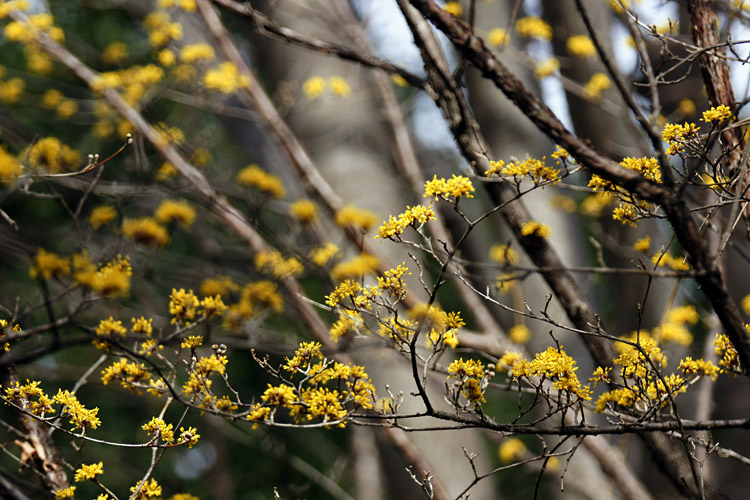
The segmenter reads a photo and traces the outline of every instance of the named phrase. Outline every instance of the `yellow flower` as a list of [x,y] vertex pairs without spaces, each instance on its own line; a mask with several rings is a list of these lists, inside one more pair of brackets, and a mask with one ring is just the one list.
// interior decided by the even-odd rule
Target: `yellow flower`
[[233,93],[240,88],[248,88],[250,85],[250,80],[248,76],[240,74],[239,70],[235,64],[230,61],[222,62],[218,67],[207,70],[204,76],[204,84],[207,89],[214,90],[227,94]]
[[214,59],[215,55],[214,50],[210,45],[203,43],[185,45],[180,52],[180,60],[184,63],[194,63],[200,61],[209,61]]
[[39,140],[28,149],[24,155],[28,157],[29,164],[36,169],[43,169],[50,173],[58,173],[79,165],[81,160],[81,153],[62,143],[56,137],[47,137]]
[[151,335],[153,330],[153,325],[152,327],[153,320],[152,318],[146,319],[144,316],[139,318],[131,318],[132,324],[131,331],[138,335],[147,336],[147,337]]
[[252,164],[239,171],[236,177],[238,183],[248,187],[254,187],[274,198],[278,199],[283,198],[285,194],[285,190],[280,178],[263,170],[256,164]]
[[179,443],[188,444],[188,447],[191,448],[197,443],[200,437],[195,427],[188,427],[186,430],[183,426],[180,429]]
[[511,266],[517,264],[520,259],[518,252],[509,245],[511,244],[498,244],[492,246],[489,252],[490,259],[500,263],[504,266]]
[[343,78],[338,76],[333,77],[329,78],[328,85],[332,93],[340,97],[345,97],[351,94],[351,89],[347,81]]
[[603,92],[611,87],[611,82],[608,76],[603,73],[599,72],[594,74],[588,82],[584,85],[583,92],[586,98],[593,101],[598,101],[602,96]]
[[156,59],[162,66],[169,67],[174,65],[176,61],[176,56],[174,52],[168,49],[163,49],[156,54]]
[[444,4],[442,8],[443,10],[456,17],[460,17],[463,13],[463,8],[461,4],[457,1],[449,1]]
[[326,242],[320,246],[312,249],[308,255],[308,258],[316,265],[321,267],[325,265],[333,258],[340,254],[340,248],[336,245],[330,242]]
[[137,495],[135,495],[135,498],[145,498],[158,497],[162,495],[162,488],[153,477],[151,479],[130,488],[131,493],[135,494],[135,493],[140,485],[140,489]]
[[154,216],[160,223],[167,224],[173,222],[178,222],[185,226],[191,226],[196,218],[196,211],[187,201],[183,200],[176,201],[174,200],[163,200],[155,212]]
[[303,92],[311,99],[316,99],[322,96],[325,92],[327,88],[327,84],[326,80],[319,76],[314,76],[305,81],[302,87]]
[[228,276],[218,276],[204,279],[200,286],[199,291],[202,296],[209,296],[220,295],[224,297],[229,297],[231,293],[239,290],[239,286]]
[[512,287],[516,285],[517,281],[514,275],[508,274],[500,274],[497,279],[496,285],[500,293],[507,293]]
[[91,227],[95,230],[113,220],[118,215],[115,207],[108,205],[101,205],[94,208],[89,216],[88,220]]
[[341,227],[351,226],[356,229],[359,229],[365,232],[369,230],[377,221],[377,216],[371,211],[364,209],[359,209],[352,205],[347,205],[338,211],[335,216],[336,223]]
[[4,145],[0,145],[0,183],[9,183],[19,177],[23,174],[23,168],[13,155],[8,153]]
[[518,35],[524,37],[533,37],[548,41],[551,40],[553,31],[551,26],[538,17],[531,16],[518,19],[515,28]]
[[566,45],[567,51],[572,55],[581,58],[591,57],[596,55],[596,49],[592,40],[586,35],[575,35],[568,38]]
[[534,75],[537,79],[541,79],[546,77],[551,76],[560,68],[560,63],[558,59],[554,57],[551,57],[547,59],[536,64],[534,71]]
[[429,220],[436,220],[435,214],[432,208],[421,205],[417,205],[413,207],[407,207],[407,210],[397,217],[389,216],[389,220],[381,225],[378,230],[378,235],[374,238],[392,239],[402,234],[405,229],[411,225],[417,228]]
[[128,55],[128,49],[126,44],[122,42],[113,42],[104,48],[101,55],[102,63],[110,65],[115,65],[121,63]]
[[75,471],[75,481],[79,482],[87,480],[93,480],[99,475],[103,473],[103,461],[98,463],[89,465],[82,464],[80,468]]
[[548,238],[551,234],[551,229],[549,225],[543,224],[533,220],[525,223],[524,224],[521,229],[521,234],[524,236],[531,236],[544,239]]
[[521,324],[513,326],[509,331],[508,334],[509,339],[514,343],[519,344],[526,343],[531,337],[531,331],[524,325]]
[[[697,109],[695,103],[691,99],[685,98],[680,101],[678,105],[678,111],[681,115],[686,116],[690,116],[695,115]],[[750,1],[748,4],[750,5]]]
[[469,179],[463,176],[456,176],[454,173],[450,179],[440,178],[439,180],[435,174],[433,180],[425,182],[425,188],[424,197],[428,197],[435,196],[436,199],[440,197],[450,202],[449,197],[453,197],[456,201],[462,197],[473,198],[474,187]]
[[45,108],[50,109],[55,109],[62,101],[64,97],[62,93],[58,90],[54,89],[49,89],[42,95],[42,104]]
[[317,205],[312,200],[306,199],[301,199],[291,204],[289,208],[291,215],[304,224],[309,224],[315,221],[318,216],[318,212]]
[[114,320],[111,316],[105,320],[101,320],[96,330],[96,334],[100,336],[107,337],[111,337],[113,334],[123,338],[127,333],[127,329],[123,326],[122,321],[118,320]]
[[331,277],[337,281],[343,281],[347,279],[353,279],[358,278],[365,274],[373,273],[377,269],[379,262],[377,258],[371,255],[364,253],[347,261],[338,264],[331,270]]
[[488,34],[487,39],[488,43],[493,46],[497,47],[501,46],[505,46],[509,41],[509,35],[506,29],[502,28],[492,28]]
[[63,119],[67,119],[74,115],[74,114],[78,112],[78,106],[77,102],[69,99],[64,99],[59,105],[56,109],[56,113],[59,118]]
[[181,349],[189,349],[194,350],[203,344],[203,336],[187,336],[181,343]]
[[200,302],[194,294],[192,290],[186,291],[183,289],[177,290],[173,288],[170,296],[169,311],[172,316],[171,324],[179,323],[180,324],[190,324],[195,319]]
[[502,462],[507,463],[511,462],[519,458],[521,458],[526,450],[525,446],[521,440],[517,438],[510,438],[503,441],[498,450],[498,454]]
[[71,266],[70,260],[51,252],[48,252],[41,248],[39,248],[37,253],[33,260],[30,272],[30,278],[37,278],[38,275],[44,279],[49,279],[53,277],[60,277],[70,274]]
[[132,219],[128,218],[123,221],[121,228],[122,234],[129,239],[137,243],[157,247],[164,247],[169,241],[169,236],[165,228],[154,219],[149,217],[144,217]]
[[76,487],[74,486],[70,486],[70,487],[58,490],[55,493],[55,500],[67,499],[68,498],[73,498]]
[[297,276],[302,273],[304,269],[302,265],[296,258],[292,257],[285,259],[278,250],[269,250],[256,253],[253,259],[256,268],[262,271],[267,272],[279,279],[283,279]]
[[648,252],[650,249],[651,240],[650,236],[646,236],[646,237],[639,239],[634,243],[633,248],[637,251],[644,252]]
[[703,112],[703,116],[702,121],[707,122],[720,122],[734,118],[733,114],[731,110],[728,106],[724,105],[720,105]]

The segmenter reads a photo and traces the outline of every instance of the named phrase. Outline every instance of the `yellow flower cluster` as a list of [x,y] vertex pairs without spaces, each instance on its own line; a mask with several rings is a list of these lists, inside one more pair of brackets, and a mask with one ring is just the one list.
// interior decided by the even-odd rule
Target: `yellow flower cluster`
[[302,265],[296,258],[292,257],[285,259],[278,250],[269,250],[256,253],[253,258],[254,264],[258,270],[268,273],[279,279],[283,279],[300,275],[304,269]]
[[291,215],[296,219],[303,224],[310,224],[316,221],[318,217],[318,209],[316,204],[312,200],[306,199],[300,199],[290,205],[289,210]]
[[702,121],[707,122],[714,122],[719,123],[728,120],[734,119],[732,111],[728,106],[724,105],[720,105],[703,112]]
[[519,261],[520,257],[517,251],[511,247],[510,243],[506,244],[497,244],[492,246],[489,251],[489,256],[493,261],[498,262],[505,267],[516,265]]
[[23,174],[23,168],[17,159],[7,151],[5,145],[0,145],[0,183],[8,184],[12,182]]
[[529,16],[518,19],[515,26],[516,33],[520,36],[525,37],[533,37],[548,41],[552,39],[553,30],[551,26],[540,18],[533,16]]
[[94,264],[85,252],[73,255],[73,276],[75,281],[82,286],[90,289],[104,296],[114,297],[115,296],[126,296],[130,290],[130,281],[132,274],[132,268],[129,258],[118,255],[116,259],[101,265],[98,270]]
[[142,23],[148,34],[150,45],[155,48],[159,48],[164,46],[172,40],[180,40],[183,35],[182,25],[176,22],[171,22],[171,17],[166,11],[155,11],[146,16]]
[[29,0],[9,0],[0,4],[0,20],[7,18],[11,12],[18,10],[26,10],[30,7]]
[[75,486],[72,486],[55,491],[55,500],[61,500],[71,498],[73,498],[77,487]]
[[140,393],[141,389],[150,387],[151,375],[148,369],[143,364],[134,362],[129,362],[127,358],[123,358],[102,370],[101,380],[104,386],[113,381],[119,381],[122,387],[132,392],[136,392]]
[[[69,391],[58,390],[57,394],[51,398],[40,388],[40,381],[28,381],[22,386],[17,380],[4,388],[4,394],[6,401],[23,408],[31,414],[43,419],[47,413],[69,417],[74,430],[80,430],[84,432],[88,429],[96,429],[102,424],[97,415],[99,408],[88,409],[80,403],[76,396]],[[55,409],[54,405],[59,405],[59,409]]]
[[422,325],[423,330],[429,328],[429,334],[427,337],[427,342],[428,346],[434,346],[439,349],[444,345],[454,349],[458,344],[458,329],[466,325],[460,316],[460,312],[445,312],[437,306],[422,303],[414,306],[408,312],[408,317],[414,322]]
[[568,38],[566,42],[567,52],[576,57],[583,58],[587,58],[596,55],[596,49],[594,44],[590,37],[586,35],[575,35]]
[[458,407],[457,394],[461,394],[476,408],[486,401],[483,394],[487,384],[491,371],[485,369],[484,365],[480,361],[472,360],[464,361],[462,357],[451,363],[448,368],[449,375],[448,379],[456,379],[450,389],[453,395],[453,402]]
[[[137,485],[130,488],[131,494],[132,492],[131,498],[145,498],[160,497],[162,494],[162,488],[154,478],[151,479]],[[137,490],[139,490],[137,494],[135,494]]]
[[[17,77],[15,77],[5,81],[0,80],[0,101],[6,104],[13,104],[19,101],[25,89],[26,84],[24,80]],[[0,78],[4,71],[4,67],[0,66]]]
[[166,229],[153,218],[149,217],[141,217],[139,218],[127,218],[123,220],[121,228],[122,234],[127,238],[137,243],[158,248],[165,246],[170,239]]
[[168,424],[162,419],[157,417],[153,417],[150,421],[145,424],[143,424],[141,428],[146,431],[151,438],[151,443],[156,443],[159,439],[165,444],[172,444],[174,441],[174,435],[173,424]]
[[554,75],[560,68],[560,61],[555,57],[550,57],[546,59],[537,63],[534,69],[534,76],[538,79],[542,79]]
[[551,237],[551,229],[549,225],[543,224],[533,220],[527,222],[522,225],[521,232],[522,236],[530,237],[534,237],[544,239]]
[[56,42],[62,42],[65,38],[64,33],[62,29],[54,25],[55,17],[48,13],[41,13],[28,16],[28,22],[17,21],[13,21],[7,24],[4,31],[5,37],[8,41],[17,42],[27,44],[34,42],[35,38],[42,32],[46,34]]
[[463,13],[463,8],[461,4],[457,1],[448,1],[443,5],[442,10],[443,10],[456,17],[460,17]]
[[101,57],[102,62],[107,65],[116,65],[121,63],[128,57],[128,49],[126,44],[122,42],[114,42],[109,44],[102,50]]
[[364,209],[359,209],[352,205],[348,205],[337,211],[335,218],[336,223],[341,227],[351,227],[366,232],[377,222],[378,217],[371,211]]
[[615,198],[613,194],[609,192],[597,192],[585,197],[579,206],[580,213],[588,217],[599,217],[606,208],[614,202]]
[[255,314],[266,309],[270,309],[278,313],[282,312],[284,307],[283,299],[277,290],[277,285],[269,281],[260,281],[248,283],[242,287],[239,300],[236,304],[231,305],[225,317],[225,327],[231,330],[238,330],[246,320],[250,319]]
[[345,97],[351,94],[351,88],[346,80],[339,76],[330,77],[327,81],[323,77],[317,76],[313,76],[304,82],[302,86],[302,90],[309,99],[317,99],[323,96],[328,89],[335,95],[339,97]]
[[285,190],[282,182],[280,178],[263,170],[256,164],[252,164],[239,171],[236,177],[238,183],[248,187],[254,187],[266,194],[274,198],[279,199],[285,197]]
[[340,248],[332,242],[326,242],[319,246],[314,248],[309,252],[308,257],[314,264],[321,267],[326,265],[331,260],[340,254]]
[[182,389],[184,395],[201,401],[200,406],[208,408],[216,408],[216,400],[213,396],[211,391],[212,383],[211,377],[215,375],[223,376],[226,371],[227,358],[223,355],[212,354],[210,357],[201,357],[196,361],[187,381],[183,384]]
[[359,278],[366,274],[374,273],[377,269],[379,264],[377,257],[366,253],[363,253],[349,260],[341,262],[335,265],[331,271],[331,277],[336,281],[343,281],[349,279]]
[[[208,317],[216,313],[220,314],[224,312],[227,308],[219,295],[211,297],[205,297],[200,301],[191,289],[190,291],[172,289],[169,305],[169,312],[172,317],[171,324],[188,325],[192,323],[197,317]],[[198,310],[199,306],[202,310]]]
[[161,224],[178,223],[188,227],[192,225],[196,217],[196,210],[185,200],[163,200],[153,215]]
[[509,438],[503,440],[498,450],[499,457],[503,463],[509,463],[522,457],[527,450],[527,448],[521,440],[517,438]]
[[436,220],[435,214],[432,208],[421,205],[416,205],[413,207],[407,207],[406,211],[402,213],[397,217],[389,216],[389,220],[383,223],[378,229],[378,233],[375,238],[389,239],[394,240],[400,240],[400,236],[407,227],[411,226],[416,229],[429,220]]
[[546,379],[552,381],[554,389],[567,392],[571,396],[575,396],[578,401],[587,401],[591,399],[589,386],[581,384],[575,372],[578,370],[575,360],[565,353],[562,348],[549,347],[545,352],[538,353],[532,361],[521,359],[502,359],[498,362],[510,366],[510,373],[515,380],[525,378],[534,385],[539,385],[532,377]]
[[710,376],[714,382],[722,371],[722,370],[711,362],[703,359],[694,360],[690,357],[687,357],[681,361],[678,367],[685,375],[704,376]]
[[101,205],[94,208],[91,212],[88,219],[90,226],[95,230],[115,219],[117,215],[117,210],[112,205]]
[[439,197],[447,201],[452,197],[456,203],[462,197],[473,198],[473,193],[475,190],[470,180],[466,177],[453,174],[450,179],[440,178],[435,175],[432,180],[425,183],[425,188],[424,197],[435,197],[436,200]]
[[217,277],[207,278],[203,280],[199,288],[200,294],[204,296],[211,296],[220,295],[223,297],[229,297],[232,292],[236,292],[240,289],[239,285],[234,282],[229,276],[215,276]]
[[586,98],[593,101],[597,101],[601,99],[603,92],[611,87],[611,81],[605,73],[598,72],[593,75],[583,88],[583,93]]
[[[323,357],[320,344],[316,342],[301,343],[293,357],[286,359],[283,369],[290,373],[293,378],[296,373],[304,376],[303,385],[299,388],[286,383],[276,386],[269,384],[259,403],[254,404],[246,416],[248,420],[257,422],[274,421],[281,407],[287,409],[291,417],[298,423],[315,419],[323,423],[344,427],[349,413],[358,409],[373,409],[376,398],[375,390],[363,367],[355,365],[332,362]],[[332,390],[327,384],[337,388]],[[348,405],[352,410],[347,410]]]
[[150,89],[164,78],[164,70],[158,66],[151,64],[143,66],[139,65],[134,65],[120,70],[101,73],[96,78],[90,85],[93,91],[98,93],[102,92],[106,89],[115,89],[120,90],[123,98],[129,105],[137,107]]
[[4,319],[0,319],[0,342],[3,342],[0,345],[3,351],[8,352],[10,348],[10,342],[5,341],[8,335],[13,333],[22,332],[20,325],[10,322]]
[[529,341],[531,337],[531,331],[527,326],[522,324],[518,324],[513,326],[508,332],[508,337],[512,342],[517,344],[521,344],[525,343]]
[[377,288],[382,292],[389,293],[394,300],[401,300],[406,294],[406,284],[403,279],[404,275],[409,275],[412,273],[408,273],[408,266],[407,268],[404,261],[395,268],[387,271],[381,276],[377,278],[378,283]]
[[184,45],[180,51],[180,60],[185,63],[192,64],[198,62],[205,62],[213,60],[215,57],[215,53],[213,47],[205,43],[198,43],[194,44]]
[[363,326],[363,322],[360,314],[356,312],[349,312],[347,313],[339,313],[339,318],[332,326],[329,330],[329,333],[332,341],[337,343],[342,337],[351,337],[359,328]]
[[36,169],[43,170],[50,173],[59,173],[65,171],[71,170],[80,165],[81,159],[81,153],[64,144],[58,139],[54,137],[46,137],[39,140],[27,149],[21,156],[28,158],[29,165]]
[[741,367],[737,350],[735,349],[728,336],[724,334],[717,334],[713,343],[716,353],[719,358],[719,365],[731,371],[737,372],[741,371]]
[[523,161],[513,161],[506,164],[503,160],[495,161],[490,161],[490,169],[484,172],[487,177],[491,177],[494,174],[500,175],[513,176],[518,181],[525,176],[529,176],[535,184],[549,184],[553,185],[560,181],[559,172],[555,169],[545,165],[546,157],[542,157],[541,160],[530,158]]
[[174,6],[178,6],[187,12],[194,12],[197,7],[195,0],[158,0],[157,4],[159,8],[164,9]]
[[226,61],[221,63],[216,67],[207,70],[204,76],[203,83],[207,90],[214,90],[226,94],[231,94],[242,88],[249,88],[251,83],[250,78],[246,75],[241,75],[236,65],[230,61]]
[[54,89],[49,89],[42,95],[42,106],[47,109],[55,110],[58,117],[65,120],[75,114],[78,110],[78,106],[77,102],[70,99],[65,98],[63,94],[58,90]]
[[32,262],[32,266],[29,273],[31,278],[35,278],[40,277],[44,279],[49,279],[53,277],[59,278],[70,274],[71,268],[70,260],[51,252],[48,252],[41,248],[39,248]]
[[652,263],[660,267],[668,267],[675,271],[685,271],[690,270],[690,266],[685,257],[676,257],[668,253],[661,255],[657,253],[652,256]]
[[668,144],[669,146],[666,152],[667,155],[672,156],[684,151],[685,145],[689,142],[693,142],[697,140],[697,135],[699,128],[694,123],[674,124],[667,123],[664,127],[662,133],[662,140]]
[[487,40],[490,45],[497,47],[504,46],[508,44],[510,39],[509,34],[506,29],[502,28],[494,28],[489,31],[487,36]]

